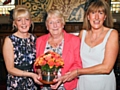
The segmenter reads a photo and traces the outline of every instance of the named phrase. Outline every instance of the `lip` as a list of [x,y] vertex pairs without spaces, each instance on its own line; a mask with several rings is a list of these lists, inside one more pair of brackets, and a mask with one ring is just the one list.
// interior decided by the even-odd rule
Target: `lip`
[[57,31],[59,29],[52,29],[53,31]]
[[28,27],[26,26],[21,26],[21,28],[25,29],[26,28]]
[[99,20],[95,21],[97,20],[93,21],[95,25],[96,24],[99,24],[101,22]]

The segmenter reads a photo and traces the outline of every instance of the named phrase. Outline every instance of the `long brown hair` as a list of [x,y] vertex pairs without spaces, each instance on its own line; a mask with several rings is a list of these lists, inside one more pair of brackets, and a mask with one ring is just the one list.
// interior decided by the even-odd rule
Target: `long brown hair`
[[87,17],[88,16],[90,12],[97,11],[101,11],[101,10],[105,13],[106,17],[106,19],[103,24],[105,26],[111,28],[113,27],[113,19],[112,15],[110,11],[110,8],[108,2],[107,2],[104,0],[94,0],[96,1],[92,2],[85,13],[84,18],[83,27],[82,28],[86,30],[90,30],[91,28],[90,22],[89,21]]

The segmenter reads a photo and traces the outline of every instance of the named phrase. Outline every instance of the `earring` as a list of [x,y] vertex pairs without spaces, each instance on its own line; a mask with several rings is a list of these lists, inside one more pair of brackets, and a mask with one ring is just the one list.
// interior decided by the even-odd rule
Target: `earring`
[[12,31],[18,30],[17,29],[17,28],[13,23],[12,27]]
[[107,18],[104,18],[104,22],[106,19]]

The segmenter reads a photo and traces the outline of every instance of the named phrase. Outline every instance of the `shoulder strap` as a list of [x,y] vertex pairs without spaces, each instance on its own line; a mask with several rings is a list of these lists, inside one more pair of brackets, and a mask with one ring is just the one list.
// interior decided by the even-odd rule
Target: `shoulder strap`
[[111,31],[114,29],[110,29],[107,33],[104,39],[104,41],[103,42],[105,46],[106,44],[106,43],[111,33]]
[[86,34],[86,30],[83,30],[81,41],[81,49],[82,47],[83,46]]
[[107,42],[108,38],[109,38],[110,34],[113,29],[110,29],[107,33],[104,39],[104,42]]
[[83,30],[82,37],[82,43],[84,41],[86,34],[86,30]]

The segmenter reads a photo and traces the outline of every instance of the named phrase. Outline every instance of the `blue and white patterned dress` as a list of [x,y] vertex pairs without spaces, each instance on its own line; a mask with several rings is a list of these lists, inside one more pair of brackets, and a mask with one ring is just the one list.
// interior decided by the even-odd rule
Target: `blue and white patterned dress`
[[[36,52],[35,45],[36,37],[31,34],[30,33],[30,37],[28,38],[20,38],[14,35],[10,35],[9,37],[11,40],[13,45],[14,55],[14,66],[19,69],[22,70],[30,72],[33,72],[33,64],[36,57]],[[14,76],[8,73],[7,80],[7,90],[37,90],[37,88],[34,83],[33,79],[29,77],[26,77]]]

